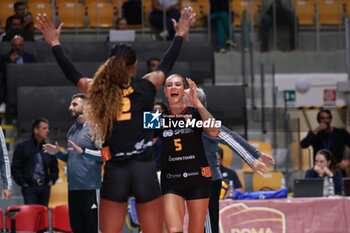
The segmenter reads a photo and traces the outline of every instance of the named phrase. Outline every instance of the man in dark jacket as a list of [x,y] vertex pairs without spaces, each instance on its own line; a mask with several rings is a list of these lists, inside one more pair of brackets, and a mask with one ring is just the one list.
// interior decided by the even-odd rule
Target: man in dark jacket
[[16,35],[12,38],[11,43],[11,50],[7,53],[2,55],[0,61],[0,104],[5,101],[6,91],[6,68],[7,64],[17,64],[28,63],[32,63],[36,62],[36,61],[33,55],[24,51],[24,40],[20,35]]
[[36,61],[33,55],[24,51],[24,40],[20,35],[16,35],[12,38],[11,43],[11,51],[10,51],[2,56],[1,60],[2,64],[13,63],[17,64],[28,63],[32,63]]
[[49,129],[49,123],[47,119],[43,118],[37,118],[32,123],[32,134],[31,138],[18,144],[14,152],[11,170],[12,175],[15,181],[22,189],[22,193],[25,204],[38,204],[48,206],[50,192],[50,188],[56,181],[58,177],[58,164],[55,156],[43,152],[42,147],[48,137]]

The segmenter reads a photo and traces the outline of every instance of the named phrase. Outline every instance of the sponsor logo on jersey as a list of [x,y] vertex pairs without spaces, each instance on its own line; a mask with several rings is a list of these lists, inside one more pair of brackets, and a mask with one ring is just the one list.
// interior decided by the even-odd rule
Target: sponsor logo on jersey
[[166,175],[167,179],[180,178],[181,178],[181,174],[173,174],[167,173]]
[[191,155],[187,156],[173,157],[169,156],[168,161],[171,162],[179,161],[192,160],[196,158],[195,155]]
[[163,133],[163,137],[169,137],[173,136],[173,130],[169,129],[170,130],[164,130]]
[[146,129],[160,129],[162,125],[161,122],[161,114],[158,110],[156,111],[145,111],[143,114],[143,128]]
[[211,177],[212,176],[211,171],[209,166],[207,167],[203,167],[201,168],[201,172],[202,176],[206,177],[207,178]]
[[189,128],[183,128],[181,129],[173,129],[175,130],[169,129],[167,131],[167,129],[163,131],[163,137],[170,137],[179,135],[183,134],[192,133],[193,131],[193,129]]
[[193,172],[189,173],[185,172],[183,174],[184,179],[185,178],[192,176],[196,176],[199,175],[199,172]]

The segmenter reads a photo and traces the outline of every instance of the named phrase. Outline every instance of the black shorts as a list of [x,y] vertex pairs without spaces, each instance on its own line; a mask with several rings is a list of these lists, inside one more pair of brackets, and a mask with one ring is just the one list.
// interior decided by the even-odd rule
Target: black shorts
[[163,195],[168,194],[174,194],[178,195],[182,197],[186,200],[191,200],[200,199],[209,198],[210,192],[210,184],[208,181],[208,185],[200,186],[202,187],[183,189],[179,189],[167,187],[168,188],[163,188],[162,193],[163,191]]
[[161,193],[157,176],[157,171],[155,162],[152,159],[147,161],[142,161],[131,158],[126,160],[115,162],[110,161],[106,163],[104,170],[104,176],[100,193],[101,198],[112,201],[119,202],[127,202],[130,196],[134,196],[137,203],[143,203],[151,201],[161,196]]

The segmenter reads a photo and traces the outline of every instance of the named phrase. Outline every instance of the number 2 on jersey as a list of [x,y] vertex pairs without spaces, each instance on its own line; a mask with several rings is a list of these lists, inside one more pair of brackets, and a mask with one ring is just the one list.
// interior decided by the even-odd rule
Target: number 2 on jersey
[[174,139],[175,151],[181,151],[182,149],[181,139],[179,137],[178,139]]
[[121,121],[130,120],[131,118],[131,112],[129,112],[131,109],[131,102],[129,97],[123,97],[122,100],[122,108],[121,112],[117,114],[117,121]]

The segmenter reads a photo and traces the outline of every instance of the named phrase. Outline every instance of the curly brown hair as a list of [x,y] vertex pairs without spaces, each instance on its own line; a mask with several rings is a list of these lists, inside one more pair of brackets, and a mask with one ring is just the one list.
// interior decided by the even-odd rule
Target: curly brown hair
[[134,65],[136,61],[136,54],[130,45],[126,44],[118,44],[112,48],[110,58],[103,64],[99,68],[95,74],[93,80],[89,85],[87,95],[88,99],[85,110],[86,115],[90,122],[90,132],[92,136],[92,140],[94,140],[97,145],[101,145],[106,139],[107,135],[111,134],[113,127],[113,123],[116,119],[117,114],[121,111],[123,103],[122,102],[122,89],[128,87],[133,73]]

